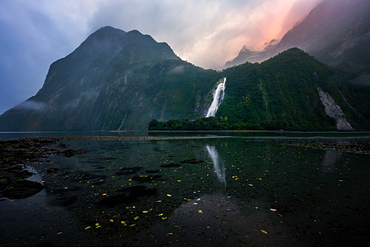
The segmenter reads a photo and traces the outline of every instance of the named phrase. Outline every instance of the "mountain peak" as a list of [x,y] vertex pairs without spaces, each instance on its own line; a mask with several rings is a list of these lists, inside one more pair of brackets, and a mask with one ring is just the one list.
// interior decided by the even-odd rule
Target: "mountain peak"
[[90,38],[103,39],[104,39],[112,37],[121,37],[125,35],[127,33],[124,31],[110,26],[106,26],[97,30],[88,37],[87,40]]
[[235,65],[246,62],[261,62],[283,51],[292,47],[298,47],[312,55],[321,61],[330,64],[353,70],[368,70],[370,62],[370,44],[368,41],[368,36],[370,32],[370,15],[368,14],[370,10],[370,1],[366,0],[323,0],[312,9],[307,16],[284,35],[281,40],[273,40],[269,43],[266,43],[265,49],[252,55],[245,55],[245,47],[241,48],[241,53],[233,60],[228,62],[225,66]]
[[[95,60],[102,60],[103,57],[112,59],[120,53],[128,53],[132,47],[143,52],[148,51],[154,52],[153,58],[158,59],[179,59],[173,52],[171,48],[166,44],[156,42],[150,35],[145,35],[137,30],[132,30],[128,32],[109,26],[105,26],[97,30],[88,36],[88,38],[73,52],[69,56],[78,58],[80,61],[84,59],[84,63]],[[163,52],[158,52],[158,50],[163,50]],[[157,52],[153,51],[157,50]]]

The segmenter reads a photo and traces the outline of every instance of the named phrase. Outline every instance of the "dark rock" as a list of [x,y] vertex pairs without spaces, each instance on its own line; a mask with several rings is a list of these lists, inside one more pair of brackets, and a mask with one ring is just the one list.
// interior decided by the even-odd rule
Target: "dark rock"
[[85,149],[81,149],[77,150],[68,149],[64,151],[59,152],[61,153],[60,154],[65,156],[68,157],[72,157],[78,154],[82,154],[86,153],[86,150]]
[[117,195],[111,196],[104,198],[99,202],[96,204],[103,206],[109,207],[113,207],[119,204],[128,203],[126,204],[132,203],[139,199],[140,197],[156,195],[157,194],[157,190],[153,188],[149,189],[145,186],[131,186],[133,187],[128,187],[117,190],[117,192],[124,192],[122,193]]
[[192,164],[203,163],[204,161],[196,159],[190,159],[188,160],[180,161],[180,163],[191,163]]
[[135,175],[131,177],[131,179],[142,183],[145,182],[153,182],[158,180],[163,176],[159,175]]
[[0,179],[0,186],[5,186],[9,184],[9,179],[5,178],[1,178],[3,179]]
[[157,173],[159,172],[159,170],[146,170],[146,173],[152,173],[150,174]]
[[67,148],[67,145],[63,143],[60,143],[58,146],[58,147],[63,148]]
[[63,200],[61,204],[63,207],[67,207],[74,204],[75,203],[76,203],[78,198],[76,197],[78,196],[70,196],[72,197],[68,197]]
[[181,165],[179,164],[174,163],[170,163],[170,164],[159,165],[160,167],[171,168],[177,167],[181,167]]
[[31,196],[41,191],[44,187],[42,184],[33,181],[25,180],[19,180],[10,184],[3,192],[3,196],[12,199],[23,199]]
[[132,167],[128,168],[120,168],[120,171],[119,171],[114,174],[119,175],[129,175],[137,172],[141,170],[144,167]]
[[89,178],[89,175],[87,174],[78,174],[74,176],[73,179],[77,180],[81,180]]
[[45,171],[48,173],[55,173],[59,171],[59,168],[50,168]]

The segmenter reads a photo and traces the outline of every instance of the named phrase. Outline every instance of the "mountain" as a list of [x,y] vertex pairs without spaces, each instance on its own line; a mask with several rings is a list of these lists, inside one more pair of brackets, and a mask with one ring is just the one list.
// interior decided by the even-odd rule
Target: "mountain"
[[202,100],[213,85],[218,79],[214,78],[215,72],[204,70],[181,60],[166,43],[158,43],[151,37],[134,30],[127,33],[121,30],[110,27],[103,27],[92,34],[74,51],[67,56],[53,63],[50,67],[43,86],[36,95],[17,106],[9,110],[0,116],[0,130],[107,130],[147,128],[147,124],[152,118],[165,119],[180,117],[177,103],[181,102],[190,117],[194,117],[201,114],[199,107],[204,104]]
[[[370,88],[367,75],[331,67],[319,61],[309,54],[297,48],[288,49],[261,63],[246,63],[220,71],[202,69],[180,59],[166,43],[158,43],[151,37],[135,30],[127,32],[110,27],[103,27],[92,34],[71,54],[51,64],[43,86],[36,95],[6,112],[0,116],[0,131],[68,130],[145,130],[149,127],[153,129],[278,129],[305,130],[370,130],[369,100]],[[215,117],[205,117],[211,104],[215,111]],[[222,95],[219,100],[215,95]],[[223,88],[221,94],[218,88]]]
[[247,48],[243,47],[241,51],[236,58],[224,64],[228,67],[249,61],[250,62],[261,62],[287,49],[294,47],[298,47],[323,62],[344,68],[359,71],[370,71],[370,42],[368,42],[370,37],[370,2],[367,0],[323,0],[309,13],[307,17],[284,35],[280,42],[270,45],[260,52],[254,51],[247,53],[241,52]]
[[228,75],[228,90],[225,99],[218,112],[218,117],[226,117],[229,121],[259,124],[261,128],[286,129],[298,129],[302,130],[313,129],[332,129],[335,125],[336,129],[348,130],[352,128],[359,129],[369,128],[369,117],[367,110],[370,105],[366,95],[370,93],[368,85],[351,82],[357,75],[330,67],[320,62],[312,56],[297,48],[291,48],[261,63],[248,63],[225,70]]
[[298,48],[291,48],[261,63],[246,63],[226,69],[222,73],[227,79],[225,97],[217,112],[216,117],[212,119],[206,118],[195,121],[187,121],[151,122],[151,129],[260,129],[311,130],[358,130],[370,128],[370,115],[368,111],[370,104],[368,97],[370,90],[370,85],[356,78],[357,74],[335,69],[324,64]]

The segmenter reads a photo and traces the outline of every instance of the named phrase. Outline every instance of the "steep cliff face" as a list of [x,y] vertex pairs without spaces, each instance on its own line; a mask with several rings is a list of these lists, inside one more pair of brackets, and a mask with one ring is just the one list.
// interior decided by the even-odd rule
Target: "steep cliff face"
[[224,102],[219,109],[218,116],[226,118],[230,121],[248,123],[253,127],[257,128],[286,129],[335,129],[335,122],[327,116],[316,89],[317,85],[328,85],[331,75],[330,69],[300,49],[294,48],[286,51],[260,64],[245,64],[227,69],[225,72],[228,79],[228,85]]
[[220,106],[217,116],[226,119],[234,125],[239,122],[242,128],[300,129],[304,130],[313,129],[343,130],[366,129],[370,128],[368,109],[370,101],[366,95],[370,93],[369,83],[365,82],[367,77],[363,75],[364,80],[352,79],[358,76],[354,73],[349,73],[329,67],[308,54],[297,48],[292,48],[277,55],[259,64],[253,64],[247,63],[224,70],[228,80],[224,103]]
[[[182,61],[166,43],[158,43],[148,35],[144,35],[137,31],[126,32],[110,27],[104,27],[92,34],[73,52],[67,56],[53,63],[50,67],[43,86],[37,94],[21,104],[3,114],[0,118],[0,129],[5,130],[68,130],[121,129],[145,128],[152,117],[166,119],[173,117],[179,117],[179,112],[174,104],[188,102],[187,107],[193,109],[190,101],[197,102],[193,97],[203,98],[202,94],[212,87],[206,88],[208,80],[213,80],[212,76],[208,78],[203,75],[216,72],[209,72]],[[187,109],[184,116],[193,117],[198,113]],[[198,90],[195,94],[187,89]],[[175,87],[184,87],[189,86],[184,90]],[[189,93],[185,97],[184,92]]]
[[145,67],[129,74],[117,69],[109,80],[113,82],[106,85],[98,97],[95,110],[96,114],[92,122],[96,129],[147,129],[150,120],[155,119],[162,121],[177,118],[188,118],[193,119],[201,117],[205,107],[211,99],[207,97],[218,77],[218,73],[215,71],[202,69],[180,60],[166,60],[149,67]]
[[[172,119],[197,119],[205,117],[213,99],[213,92],[223,78],[227,78],[226,89],[222,91],[222,103],[217,109],[215,119],[221,119],[226,126],[265,129],[290,129],[294,130],[323,129],[335,130],[338,121],[338,129],[370,129],[369,113],[370,103],[368,96],[370,92],[366,74],[356,79],[356,75],[331,68],[299,49],[292,48],[260,64],[247,63],[221,71],[206,70],[183,61],[175,55],[167,44],[155,42],[150,36],[141,34],[137,31],[125,32],[106,26],[92,34],[71,54],[53,63],[50,67],[44,85],[36,95],[0,116],[0,131],[39,130],[108,130],[147,129],[150,120],[166,121]],[[317,90],[317,86],[322,88],[322,92]],[[340,107],[342,112],[334,110]]]
[[351,73],[331,68],[298,48],[293,48],[283,52],[272,58],[261,63],[247,63],[224,70],[222,74],[227,80],[224,98],[221,105],[217,108],[216,116],[191,121],[178,119],[165,122],[151,121],[150,129],[264,129],[305,130],[358,130],[370,128],[368,109],[370,102],[368,98],[370,91],[369,85],[351,79],[356,76]]

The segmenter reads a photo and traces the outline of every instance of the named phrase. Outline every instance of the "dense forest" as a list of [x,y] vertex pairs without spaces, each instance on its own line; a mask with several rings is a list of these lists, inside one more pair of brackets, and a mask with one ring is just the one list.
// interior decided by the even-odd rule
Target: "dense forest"
[[234,130],[243,129],[275,129],[298,130],[335,130],[335,120],[327,115],[318,93],[318,88],[330,93],[355,129],[368,129],[370,126],[368,110],[370,106],[367,98],[370,92],[369,86],[353,79],[358,78],[358,74],[344,71],[327,66],[301,50],[292,48],[262,63],[247,63],[224,70],[219,73],[227,78],[225,99],[219,108],[216,117],[208,118],[171,120],[162,122],[154,120],[149,123],[148,129],[153,130],[167,129],[202,130],[215,129],[219,130],[230,129]]
[[[296,130],[345,130],[337,124],[345,122],[352,130],[370,130],[369,112],[370,102],[368,98],[370,91],[368,71],[347,71],[326,65],[298,48],[291,48],[261,63],[246,63],[219,71],[199,67],[180,59],[167,44],[157,42],[151,37],[135,30],[126,32],[105,26],[89,36],[75,51],[51,65],[42,88],[33,96],[21,104],[7,111],[0,116],[0,131],[73,130],[101,130],[190,129],[203,130],[214,129],[273,129]],[[213,99],[213,94],[223,78],[226,78],[223,101],[217,110],[215,117],[205,118]],[[333,108],[337,109],[336,113],[331,112]]]

